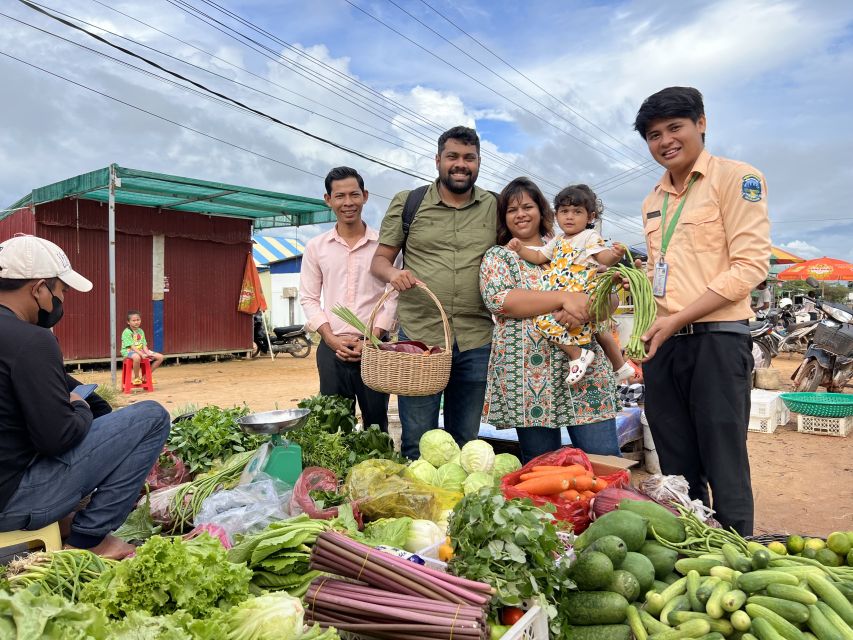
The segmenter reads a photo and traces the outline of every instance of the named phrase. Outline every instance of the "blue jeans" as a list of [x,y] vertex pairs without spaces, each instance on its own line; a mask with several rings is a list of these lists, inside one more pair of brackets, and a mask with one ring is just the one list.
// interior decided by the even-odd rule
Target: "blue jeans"
[[95,419],[86,437],[75,447],[57,457],[38,457],[27,469],[17,489],[0,515],[0,531],[39,529],[70,514],[82,498],[94,492],[88,505],[75,515],[67,543],[75,547],[91,548],[123,523],[139,497],[144,480],[159,456],[170,431],[170,415],[158,402],[143,401]]
[[[450,378],[444,392],[443,416],[444,427],[460,446],[478,437],[487,383],[488,364],[491,348],[490,344],[461,352],[454,340]],[[398,407],[402,430],[401,453],[410,459],[417,459],[419,455],[419,440],[426,431],[437,428],[442,392],[428,396],[398,396]],[[401,331],[401,339],[406,339]]]
[[[589,454],[612,455],[621,457],[616,428],[615,418],[602,421],[581,425],[574,425],[567,427],[568,432],[573,447],[578,448]],[[517,429],[522,464],[526,463],[542,454],[557,450],[561,447],[561,429],[544,427],[528,427]]]

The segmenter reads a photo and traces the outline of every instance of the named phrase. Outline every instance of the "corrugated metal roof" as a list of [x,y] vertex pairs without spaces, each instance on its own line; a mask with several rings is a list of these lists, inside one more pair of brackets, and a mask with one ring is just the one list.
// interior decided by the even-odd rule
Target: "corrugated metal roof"
[[[120,167],[116,166],[116,174],[121,180],[121,187],[116,189],[116,203],[219,216],[252,219],[256,228],[264,228],[307,225],[333,221],[335,217],[322,200],[288,194]],[[0,220],[12,213],[15,209],[68,198],[76,198],[107,202],[109,195],[109,168],[105,168],[36,189],[0,214]]]
[[304,251],[304,244],[297,240],[286,238],[261,235],[255,235],[253,238],[253,256],[256,264],[261,265],[292,258],[300,256]]

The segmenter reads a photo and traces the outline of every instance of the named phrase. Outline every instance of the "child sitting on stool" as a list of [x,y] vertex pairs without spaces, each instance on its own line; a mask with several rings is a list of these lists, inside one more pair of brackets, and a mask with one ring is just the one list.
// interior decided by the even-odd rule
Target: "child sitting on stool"
[[153,385],[153,371],[162,364],[164,356],[149,349],[144,332],[141,328],[141,315],[137,310],[132,310],[127,313],[126,319],[128,327],[122,333],[122,345],[121,353],[124,358],[133,360],[133,385],[143,384],[140,368],[140,364],[143,358],[148,358],[151,362],[151,373]]

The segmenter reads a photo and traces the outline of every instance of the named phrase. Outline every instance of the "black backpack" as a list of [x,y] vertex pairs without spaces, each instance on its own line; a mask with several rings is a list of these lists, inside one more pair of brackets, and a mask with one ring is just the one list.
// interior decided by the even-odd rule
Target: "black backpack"
[[[404,204],[402,215],[402,222],[403,240],[401,250],[405,253],[406,244],[410,229],[419,208],[425,196],[425,194],[430,185],[424,185],[411,190],[408,195]],[[498,194],[492,191],[489,191],[497,200]]]

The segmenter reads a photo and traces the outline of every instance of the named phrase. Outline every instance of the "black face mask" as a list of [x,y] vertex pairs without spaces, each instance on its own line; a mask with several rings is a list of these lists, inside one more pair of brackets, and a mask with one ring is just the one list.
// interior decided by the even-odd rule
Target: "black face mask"
[[62,300],[55,295],[52,295],[52,310],[48,312],[49,311],[44,310],[38,302],[39,308],[37,319],[37,325],[44,328],[51,328],[59,322],[63,316],[64,312]]

